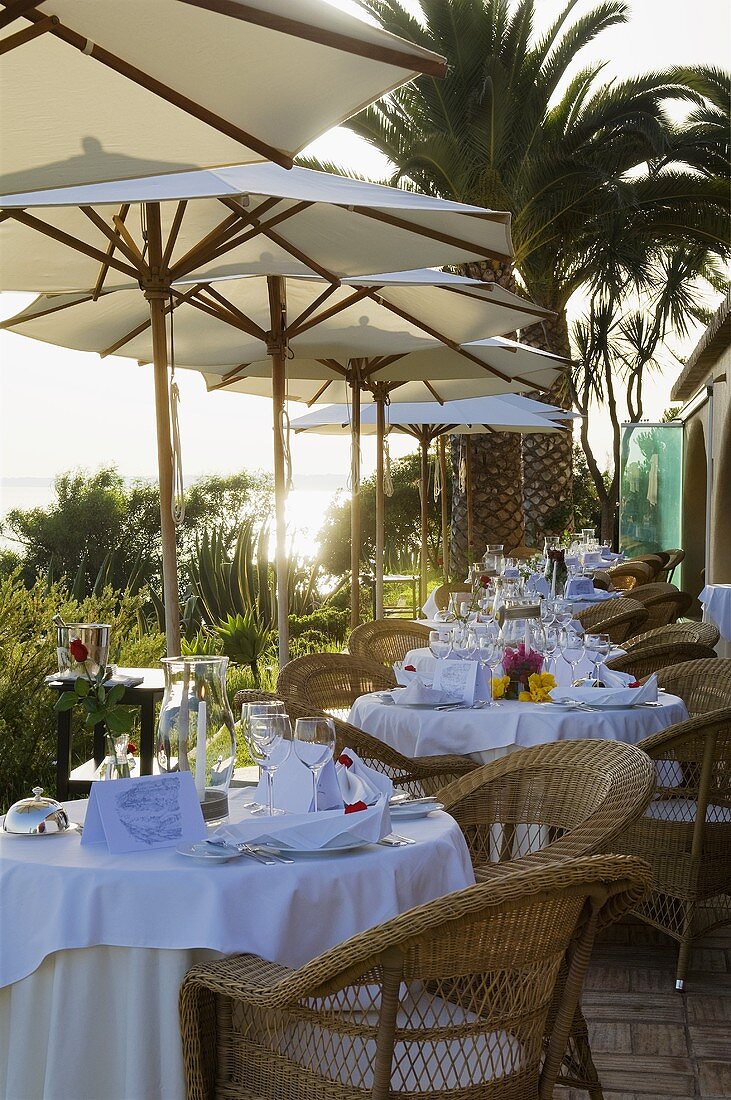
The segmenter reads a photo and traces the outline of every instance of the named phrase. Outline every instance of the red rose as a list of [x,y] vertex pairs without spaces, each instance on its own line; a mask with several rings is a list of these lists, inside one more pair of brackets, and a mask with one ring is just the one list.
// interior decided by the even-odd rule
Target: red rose
[[343,753],[338,757],[338,763],[342,764],[347,767],[351,767],[354,761],[347,754]]
[[70,644],[69,648],[71,655],[76,662],[81,663],[85,662],[88,657],[88,648],[78,639],[73,639]]
[[639,680],[634,680],[636,681],[630,682],[628,686],[631,688],[639,688],[641,685]]
[[486,588],[489,586],[490,581],[490,577],[487,575],[481,575],[479,579],[479,583],[481,587]]
[[358,801],[352,804],[346,804],[344,809],[345,814],[362,811],[368,809],[367,804],[362,801]]
[[137,751],[137,748],[133,742],[129,741],[127,747],[127,752],[134,755]]
[[415,672],[417,671],[415,666],[411,665],[408,665],[404,666],[404,671]]

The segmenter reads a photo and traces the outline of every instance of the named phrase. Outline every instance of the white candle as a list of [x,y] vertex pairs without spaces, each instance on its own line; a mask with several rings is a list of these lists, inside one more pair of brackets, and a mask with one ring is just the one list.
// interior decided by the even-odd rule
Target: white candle
[[205,800],[206,773],[206,704],[202,687],[198,710],[197,723],[196,757],[195,780],[197,794],[201,802]]
[[528,618],[525,621],[524,648],[526,655],[530,652],[530,624]]
[[551,588],[551,599],[555,598],[556,593],[557,571],[557,561],[554,560],[553,565],[552,579]]

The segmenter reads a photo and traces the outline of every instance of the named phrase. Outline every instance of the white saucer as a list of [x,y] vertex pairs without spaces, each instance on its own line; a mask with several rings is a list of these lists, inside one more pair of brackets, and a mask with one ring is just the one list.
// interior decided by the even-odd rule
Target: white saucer
[[240,853],[234,850],[229,851],[203,841],[193,844],[181,844],[175,849],[178,854],[206,863],[223,863],[239,857]]

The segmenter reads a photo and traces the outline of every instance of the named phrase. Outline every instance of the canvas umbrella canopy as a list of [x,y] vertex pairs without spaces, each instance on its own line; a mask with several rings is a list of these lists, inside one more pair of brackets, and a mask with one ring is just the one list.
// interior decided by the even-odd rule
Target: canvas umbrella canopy
[[293,156],[314,139],[381,96],[422,73],[440,77],[447,67],[444,59],[320,0],[298,0],[296,5],[270,0],[41,0],[2,0],[0,7],[0,146],[2,150],[0,192],[26,191],[190,169],[194,167],[269,160],[290,168]]
[[[567,415],[559,408],[516,396],[509,398],[492,397],[444,402],[394,402],[388,405],[386,431],[395,430],[412,436],[420,444],[420,601],[423,606],[426,599],[428,510],[428,456],[431,443],[447,434],[473,434],[493,432],[552,433],[567,429],[556,421]],[[314,431],[320,434],[337,434],[350,430],[350,410],[348,406],[338,405],[316,410],[291,422],[295,431]],[[378,405],[370,405],[363,410],[361,416],[361,431],[365,434],[376,434],[378,451],[382,453],[383,421]],[[376,574],[383,575],[383,534],[384,510],[376,508]],[[380,462],[377,466],[376,498],[383,500],[383,468]],[[530,407],[541,405],[543,415],[536,415]],[[444,509],[442,515],[443,541],[446,548]],[[376,618],[381,617],[383,612],[376,602]],[[468,486],[471,473],[467,470]]]
[[[287,647],[287,597],[285,560],[283,427],[284,369],[288,335],[287,301],[284,275],[317,274],[330,284],[320,291],[321,301],[338,290],[345,273],[366,275],[385,268],[460,262],[480,257],[506,257],[511,251],[508,215],[301,169],[286,171],[270,163],[149,178],[0,198],[0,289],[78,290],[93,302],[111,288],[131,288],[146,312],[138,327],[151,337],[151,357],[154,366],[167,646],[170,653],[179,651],[179,616],[174,523],[171,512],[173,482],[166,318],[183,299],[207,315],[221,318],[263,343],[271,359],[275,453],[279,634],[282,655]],[[194,284],[182,290],[172,285],[179,279],[222,277],[233,271],[266,275],[267,318],[263,326],[253,325],[211,285],[203,302]],[[50,307],[57,313],[66,302],[56,301]]]

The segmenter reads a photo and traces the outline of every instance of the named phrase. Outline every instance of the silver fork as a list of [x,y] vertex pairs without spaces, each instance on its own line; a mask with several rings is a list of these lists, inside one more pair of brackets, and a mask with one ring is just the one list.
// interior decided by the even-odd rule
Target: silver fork
[[413,839],[392,833],[378,840],[378,843],[385,846],[394,847],[412,845],[417,842]]

